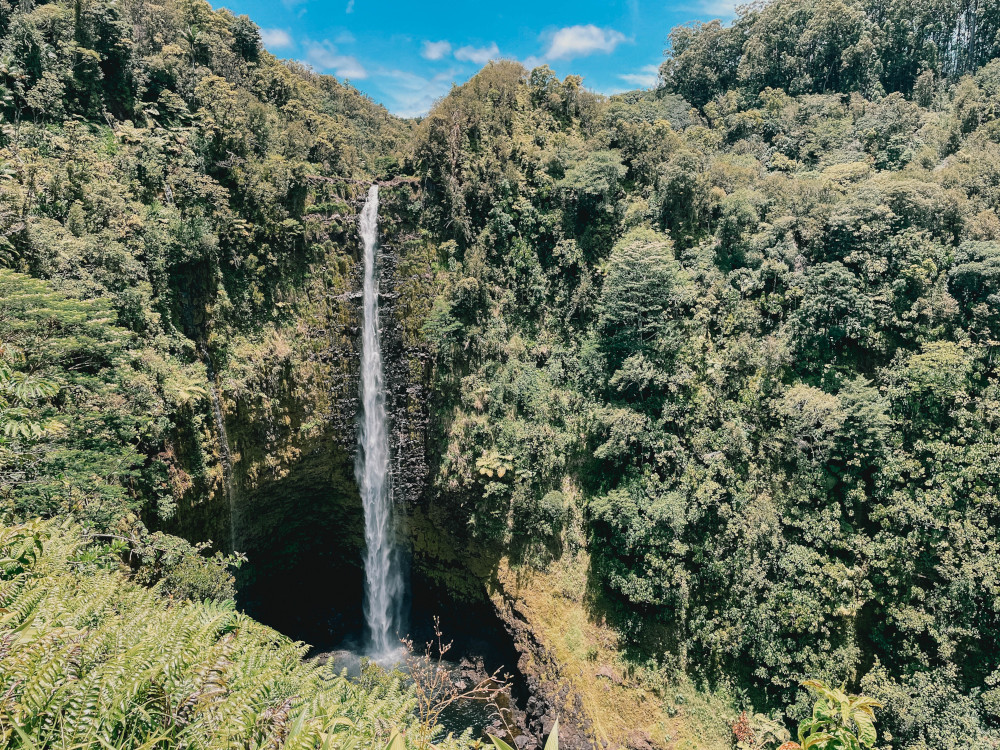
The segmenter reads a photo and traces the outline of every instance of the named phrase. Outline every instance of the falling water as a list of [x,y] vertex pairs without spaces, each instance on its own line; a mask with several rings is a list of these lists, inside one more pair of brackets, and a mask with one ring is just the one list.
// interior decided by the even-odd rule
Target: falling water
[[211,358],[203,344],[200,349],[205,363],[208,377],[208,388],[217,430],[219,437],[219,446],[222,471],[222,480],[229,504],[229,516],[230,548],[232,552],[237,552],[237,506],[236,489],[233,476],[233,463],[229,440],[218,394],[215,385],[216,376]]
[[366,542],[364,610],[369,633],[371,654],[377,658],[386,658],[396,650],[400,615],[400,604],[403,586],[398,557],[393,538],[392,502],[383,367],[380,345],[376,258],[377,242],[378,186],[372,185],[358,223],[364,251],[362,359],[361,376],[361,414],[355,472],[363,504]]

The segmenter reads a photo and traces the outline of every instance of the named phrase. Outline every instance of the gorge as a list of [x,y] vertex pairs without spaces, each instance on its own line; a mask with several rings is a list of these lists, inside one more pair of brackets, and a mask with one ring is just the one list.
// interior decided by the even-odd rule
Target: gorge
[[[33,0],[0,5],[0,746],[17,748],[386,748],[468,748],[475,740],[422,715],[416,687],[383,658],[408,634],[420,654],[438,616],[462,685],[498,668],[512,673],[516,748],[533,750],[558,730],[563,750],[777,750],[814,719],[817,700],[872,708],[878,718],[830,709],[862,749],[951,750],[1000,744],[1000,343],[1000,6],[971,0],[775,0],[742,8],[733,21],[675,28],[654,88],[602,95],[544,65],[494,59],[418,118],[398,118],[348,84],[268,53],[254,21],[198,0]],[[341,678],[342,650],[377,657],[360,675]]]

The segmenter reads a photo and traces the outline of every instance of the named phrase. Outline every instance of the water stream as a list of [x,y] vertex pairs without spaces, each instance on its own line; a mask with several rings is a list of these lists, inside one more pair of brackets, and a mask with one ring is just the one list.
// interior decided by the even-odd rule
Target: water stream
[[365,553],[364,612],[366,621],[369,653],[377,660],[389,659],[399,648],[403,586],[399,553],[395,547],[385,390],[379,326],[378,279],[378,185],[372,185],[358,222],[364,255],[362,346],[361,371],[361,410],[355,473],[363,504],[366,548]]
[[223,474],[222,478],[229,505],[230,550],[237,552],[237,540],[236,536],[237,528],[237,500],[235,494],[236,490],[233,475],[233,464],[229,440],[226,428],[220,400],[215,384],[216,374],[210,355],[205,347],[201,346],[201,352],[208,376],[208,389],[219,439],[220,460]]

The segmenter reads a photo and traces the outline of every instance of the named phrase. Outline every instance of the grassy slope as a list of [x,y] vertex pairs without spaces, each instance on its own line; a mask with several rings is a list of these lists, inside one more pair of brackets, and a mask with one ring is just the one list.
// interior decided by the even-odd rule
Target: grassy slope
[[567,687],[569,697],[579,696],[597,738],[612,745],[643,747],[643,740],[656,746],[692,750],[724,750],[731,747],[731,725],[737,713],[727,696],[697,691],[686,679],[668,680],[627,659],[618,634],[591,608],[586,592],[589,560],[585,552],[574,556],[564,556],[543,572],[525,567],[513,568],[506,559],[500,565],[493,597],[495,605],[526,623],[538,645],[528,652],[528,662],[522,668],[543,678],[550,686]]

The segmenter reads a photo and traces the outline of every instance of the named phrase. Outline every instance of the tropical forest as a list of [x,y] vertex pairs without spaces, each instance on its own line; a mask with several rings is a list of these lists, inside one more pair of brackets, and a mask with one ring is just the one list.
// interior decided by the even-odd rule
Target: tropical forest
[[0,0],[0,747],[15,750],[795,750],[998,750],[1000,742],[1000,0],[772,0],[739,7],[731,17],[654,29],[662,41],[653,86],[599,94],[580,76],[497,54],[417,116],[398,116],[343,77],[269,52],[254,18],[198,0]]

